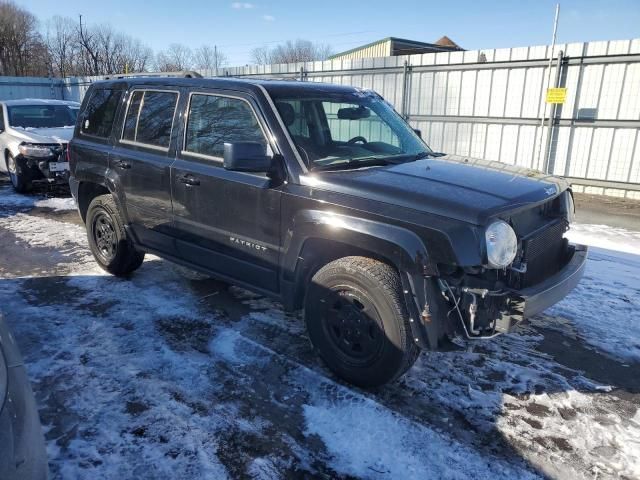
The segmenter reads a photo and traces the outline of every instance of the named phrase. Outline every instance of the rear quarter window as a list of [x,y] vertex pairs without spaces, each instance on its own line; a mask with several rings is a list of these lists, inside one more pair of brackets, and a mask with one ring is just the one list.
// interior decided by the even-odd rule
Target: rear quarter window
[[113,127],[113,123],[119,102],[122,96],[122,90],[102,89],[97,89],[93,91],[82,115],[82,123],[79,128],[81,134],[105,138],[109,137]]

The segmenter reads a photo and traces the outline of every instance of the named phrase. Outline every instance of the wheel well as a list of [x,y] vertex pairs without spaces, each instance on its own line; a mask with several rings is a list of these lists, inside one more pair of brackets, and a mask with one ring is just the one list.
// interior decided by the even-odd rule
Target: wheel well
[[92,200],[98,196],[105,194],[110,194],[110,191],[102,185],[89,182],[83,182],[79,184],[77,201],[80,214],[83,221],[85,221],[88,208]]
[[328,263],[338,259],[350,256],[360,256],[374,259],[380,261],[389,265],[395,269],[397,268],[393,263],[386,258],[372,251],[368,250],[352,245],[332,240],[317,238],[306,240],[302,250],[294,277],[295,281],[292,309],[296,310],[302,308],[308,285],[315,273]]

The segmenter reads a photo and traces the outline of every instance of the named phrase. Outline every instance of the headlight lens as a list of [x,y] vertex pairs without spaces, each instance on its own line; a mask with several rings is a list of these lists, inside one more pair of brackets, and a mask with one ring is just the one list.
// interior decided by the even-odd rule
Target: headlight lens
[[19,152],[23,155],[29,157],[33,157],[42,158],[49,157],[53,155],[51,147],[43,145],[31,144],[23,144],[18,147]]
[[485,232],[486,247],[488,263],[491,268],[504,268],[513,262],[517,251],[517,238],[513,229],[505,222],[501,220],[496,220],[488,226]]

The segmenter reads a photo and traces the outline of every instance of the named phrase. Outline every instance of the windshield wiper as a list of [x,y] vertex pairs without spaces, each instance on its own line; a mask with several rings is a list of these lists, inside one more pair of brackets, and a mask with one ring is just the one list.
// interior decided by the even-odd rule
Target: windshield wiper
[[362,157],[342,159],[333,163],[322,165],[316,165],[311,169],[317,171],[326,171],[348,169],[358,168],[372,166],[384,166],[394,164],[394,165],[404,163],[410,161],[414,161],[430,157],[438,157],[445,154],[429,151],[424,151],[416,154],[400,154],[375,157]]
[[325,171],[349,169],[373,166],[385,166],[393,163],[383,157],[360,157],[356,158],[350,158],[341,160],[333,163],[322,165],[316,165],[311,169],[315,171]]

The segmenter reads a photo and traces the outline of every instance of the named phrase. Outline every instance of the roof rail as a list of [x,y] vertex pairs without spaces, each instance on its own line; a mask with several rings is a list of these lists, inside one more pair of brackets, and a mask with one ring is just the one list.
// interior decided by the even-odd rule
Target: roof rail
[[121,74],[105,75],[103,80],[146,77],[170,77],[193,78],[202,78],[202,75],[195,71],[189,70],[183,70],[185,71],[165,72],[146,72],[126,74]]

